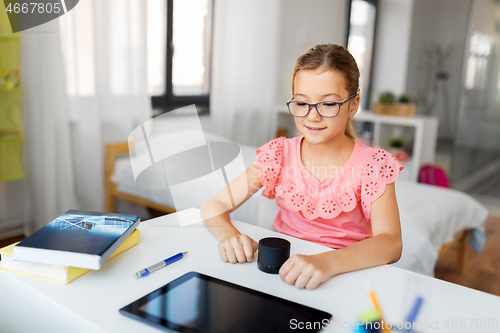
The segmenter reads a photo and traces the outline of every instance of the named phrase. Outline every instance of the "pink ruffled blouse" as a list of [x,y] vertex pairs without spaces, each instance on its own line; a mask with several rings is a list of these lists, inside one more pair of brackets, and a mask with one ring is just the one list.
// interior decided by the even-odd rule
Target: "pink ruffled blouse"
[[281,209],[274,221],[275,231],[333,248],[342,248],[372,236],[370,211],[372,202],[379,198],[385,191],[385,186],[395,181],[403,167],[392,154],[378,147],[367,147],[355,140],[354,150],[345,165],[327,178],[320,182],[308,172],[301,160],[300,151],[302,135],[289,139],[282,137],[275,139],[257,149],[257,155],[253,165],[259,167],[260,180],[264,186],[263,195],[270,199],[275,199]]

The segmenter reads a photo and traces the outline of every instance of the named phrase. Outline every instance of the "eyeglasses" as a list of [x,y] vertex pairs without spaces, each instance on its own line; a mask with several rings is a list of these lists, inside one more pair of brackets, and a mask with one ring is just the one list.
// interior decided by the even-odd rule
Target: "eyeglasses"
[[289,111],[292,116],[297,117],[306,117],[309,113],[312,107],[315,107],[318,113],[323,117],[333,117],[337,116],[340,111],[341,106],[354,97],[359,93],[356,93],[339,102],[335,101],[323,101],[316,103],[309,103],[301,101],[292,101],[293,97],[288,101],[286,103]]

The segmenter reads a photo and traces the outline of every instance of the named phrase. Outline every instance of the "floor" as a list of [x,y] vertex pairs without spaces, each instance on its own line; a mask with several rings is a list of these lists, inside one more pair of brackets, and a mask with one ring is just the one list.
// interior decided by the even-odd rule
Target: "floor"
[[463,275],[457,271],[454,265],[458,254],[458,243],[454,245],[452,249],[442,255],[438,260],[435,271],[436,278],[444,280],[481,291],[500,296],[500,215],[490,215],[485,223],[486,241],[485,248],[481,254],[477,254],[473,250],[469,249],[468,256],[468,262],[466,271]]
[[466,189],[469,191],[486,195],[492,195],[500,198],[500,189],[498,188],[488,186],[488,184],[500,184],[500,177],[498,173],[499,169],[500,151],[488,151],[476,149],[470,149],[460,148],[455,151],[455,156],[452,169],[455,182],[459,183],[466,179],[481,175],[481,171],[486,169],[490,165],[496,165],[495,170],[491,170],[490,174],[485,174],[485,178],[481,179],[479,177],[479,182]]
[[436,163],[444,168],[450,174],[452,168],[456,178],[452,180],[452,186],[465,191],[481,203],[491,212],[485,224],[486,244],[483,253],[479,254],[470,249],[468,253],[468,266],[466,271],[463,275],[455,270],[454,263],[458,255],[458,243],[454,244],[451,250],[440,257],[436,265],[435,274],[437,278],[500,296],[500,174],[499,166],[500,152],[483,151],[471,149],[457,149],[454,162],[451,154],[452,148],[451,142],[439,141],[436,152]]
[[487,208],[492,215],[496,215],[500,216],[500,198],[493,197],[489,196],[485,196],[477,194],[471,194],[473,198],[477,200]]
[[460,148],[455,149],[451,141],[442,139],[439,139],[436,148],[435,164],[443,168],[449,176],[453,188],[481,197],[496,199],[500,207],[500,151]]
[[495,177],[486,177],[477,183],[468,190],[468,192],[481,195],[486,196],[498,198],[500,202],[500,173],[497,172]]

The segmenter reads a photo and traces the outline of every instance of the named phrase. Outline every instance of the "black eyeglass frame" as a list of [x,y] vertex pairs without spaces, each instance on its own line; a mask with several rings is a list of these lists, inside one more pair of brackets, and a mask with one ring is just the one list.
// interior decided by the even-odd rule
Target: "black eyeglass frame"
[[[293,95],[286,103],[289,112],[292,116],[297,117],[306,117],[309,113],[310,112],[312,107],[315,107],[319,115],[325,118],[331,118],[335,117],[339,114],[341,106],[347,102],[351,99],[358,95],[359,92],[356,92],[356,93],[352,95],[341,101],[321,101],[317,103],[309,103],[302,101],[293,101]],[[318,105],[322,103],[334,103],[338,105],[338,110],[336,114],[332,116],[326,116],[322,115],[320,110],[319,109]],[[290,108],[290,104],[295,103],[293,102],[297,103],[300,102],[308,105],[308,110],[306,114],[302,116],[298,116],[293,114]]]

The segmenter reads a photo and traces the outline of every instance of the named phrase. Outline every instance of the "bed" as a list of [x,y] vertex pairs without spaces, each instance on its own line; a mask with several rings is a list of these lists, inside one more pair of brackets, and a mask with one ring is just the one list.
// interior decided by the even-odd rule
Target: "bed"
[[[434,276],[434,269],[438,256],[450,249],[453,239],[461,244],[457,261],[457,270],[464,272],[466,268],[468,246],[481,253],[485,241],[484,225],[488,212],[486,208],[471,197],[463,192],[402,180],[396,180],[396,191],[402,228],[403,252],[401,259],[392,265],[430,276]],[[115,212],[116,199],[127,200],[167,214],[180,210],[192,207],[200,208],[204,201],[212,195],[213,187],[209,180],[186,193],[176,192],[176,206],[169,187],[157,188],[148,188],[135,181],[127,142],[106,145],[105,161],[106,183],[106,211]],[[260,195],[262,189],[231,214],[230,218],[272,229],[272,223],[279,209],[275,202]],[[190,140],[190,131],[179,131],[169,134],[160,134],[149,139],[149,144],[161,147],[175,142],[182,143]],[[240,151],[246,168],[254,161],[257,148],[239,145]],[[139,158],[149,153],[144,143],[132,145],[133,154],[132,158]],[[213,133],[203,132],[207,143],[218,142],[230,142],[226,139]]]

